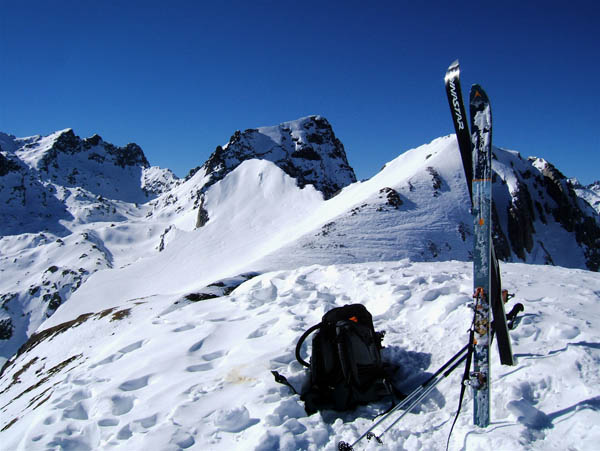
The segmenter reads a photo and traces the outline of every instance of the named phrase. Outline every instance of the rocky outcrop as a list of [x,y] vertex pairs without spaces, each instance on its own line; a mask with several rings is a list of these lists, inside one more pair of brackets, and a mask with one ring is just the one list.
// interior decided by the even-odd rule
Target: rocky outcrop
[[589,204],[599,215],[600,213],[600,181],[596,181],[588,185],[583,185],[576,179],[569,179],[568,182],[573,189],[579,197]]
[[297,180],[298,186],[303,187],[310,184],[323,193],[326,199],[333,197],[340,189],[357,180],[353,170],[348,163],[344,147],[340,140],[336,137],[329,122],[321,116],[310,116],[294,121],[283,123],[278,126],[249,129],[243,132],[236,131],[225,146],[218,146],[202,167],[211,177],[207,187],[222,179],[244,161],[257,158],[271,161],[280,167],[286,173]]
[[508,235],[513,252],[522,260],[526,260],[526,253],[532,252],[533,244],[533,235],[535,231],[533,222],[535,217],[532,200],[526,185],[518,181],[516,190],[512,194],[512,201],[508,208],[508,222],[507,220]]
[[577,195],[563,174],[550,163],[545,162],[542,171],[544,185],[549,195],[554,202],[554,205],[549,207],[550,212],[556,221],[562,225],[564,229],[575,234],[577,242],[584,250],[587,267],[596,272],[600,269],[600,227],[595,219],[583,212]]
[[[499,179],[502,183],[495,183],[494,199],[496,208],[494,238],[495,248],[500,259],[530,262],[532,260],[548,264],[569,265],[567,261],[574,256],[564,255],[564,247],[557,246],[548,239],[558,240],[566,238],[565,232],[572,235],[574,255],[577,246],[583,254],[586,267],[594,272],[600,270],[600,222],[597,212],[579,197],[574,188],[576,184],[566,178],[555,166],[540,158],[523,159],[516,153],[506,152],[501,155],[499,174],[495,174],[495,179]],[[558,238],[557,233],[563,234]]]
[[1,153],[0,154],[0,177],[2,177],[10,173],[11,172],[19,171],[20,167],[17,163],[10,159],[6,157]]
[[386,197],[386,204],[391,207],[398,209],[403,205],[403,201],[397,191],[389,187],[383,187],[379,192],[381,197]]
[[147,169],[150,165],[141,148],[136,143],[130,143],[123,147],[119,147],[109,143],[104,142],[100,136],[96,134],[89,138],[83,139],[79,138],[71,129],[67,129],[58,135],[51,146],[45,151],[39,168],[48,172],[52,168],[59,169],[58,159],[60,154],[72,155],[86,153],[88,159],[100,163],[104,163],[108,160],[117,166],[124,168],[128,166],[139,166]]

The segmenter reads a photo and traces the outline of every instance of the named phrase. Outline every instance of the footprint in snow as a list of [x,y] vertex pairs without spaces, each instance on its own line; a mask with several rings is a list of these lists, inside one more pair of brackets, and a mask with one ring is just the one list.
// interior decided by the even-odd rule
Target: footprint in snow
[[144,340],[140,340],[125,347],[119,350],[118,352],[124,354],[131,352],[138,349],[142,347],[142,346],[145,342]]
[[510,401],[507,405],[507,409],[514,414],[519,422],[530,428],[538,430],[553,428],[552,420],[548,415],[533,406],[527,401],[524,399],[516,401]]
[[111,397],[111,413],[116,416],[124,415],[132,410],[134,405],[134,398],[127,396],[114,395],[116,396]]
[[433,301],[439,297],[442,294],[440,290],[436,289],[435,289],[427,291],[422,298],[424,302],[429,302]]
[[86,389],[80,389],[82,390],[77,390],[73,392],[70,398],[71,402],[76,402],[91,398],[92,395],[90,391]]
[[119,420],[114,418],[105,418],[101,419],[97,422],[98,426],[103,427],[113,427],[118,425],[119,424]]
[[149,382],[150,375],[146,375],[139,378],[129,380],[124,382],[117,387],[122,391],[133,391],[138,390],[147,386]]
[[208,371],[212,369],[213,367],[212,363],[203,363],[205,364],[192,365],[187,367],[185,371],[192,372],[199,372]]
[[47,417],[46,417],[43,422],[44,425],[50,425],[55,423],[57,419],[55,415],[51,415]]
[[87,410],[82,402],[77,402],[73,407],[69,408],[63,410],[63,419],[85,420],[89,419]]
[[108,364],[118,360],[123,357],[124,354],[120,354],[116,353],[118,354],[113,354],[98,362],[93,364],[88,368],[92,369],[97,367]]
[[186,325],[179,327],[173,330],[173,332],[177,332],[175,333],[187,331],[195,328],[195,326],[191,324],[186,324]]
[[263,336],[267,333],[271,326],[278,322],[278,318],[274,318],[274,319],[264,322],[266,323],[261,324],[261,326],[248,335],[247,338],[248,339],[258,338]]
[[222,350],[206,354],[200,357],[207,361],[212,361],[221,358],[227,354],[227,352]]
[[202,348],[204,341],[204,339],[201,340],[195,343],[188,349],[188,353],[194,353],[198,351],[198,350]]
[[158,420],[157,414],[156,414],[140,419],[134,420],[134,423],[139,424],[142,428],[147,429],[154,427],[157,423],[157,418]]
[[128,440],[133,435],[129,424],[128,424],[119,430],[119,431],[117,435],[117,439],[120,440]]
[[120,359],[125,355],[131,352],[141,348],[146,342],[146,340],[141,340],[133,343],[121,349],[115,353],[96,363],[92,364],[89,368],[91,369],[114,362]]

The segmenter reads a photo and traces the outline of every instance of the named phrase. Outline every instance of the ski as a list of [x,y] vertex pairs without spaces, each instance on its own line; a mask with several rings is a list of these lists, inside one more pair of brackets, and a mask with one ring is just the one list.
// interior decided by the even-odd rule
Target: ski
[[475,341],[473,360],[474,367],[471,380],[474,391],[474,424],[481,427],[487,427],[490,422],[490,354],[489,349],[491,342],[490,299],[491,287],[491,226],[492,212],[491,208],[492,196],[491,150],[492,130],[492,121],[490,104],[487,95],[479,85],[473,85],[470,92],[470,118],[472,134],[473,162],[473,178],[472,183],[474,230],[474,272],[473,276],[476,319],[474,323]]
[[[455,60],[448,68],[445,77],[445,86],[453,121],[471,201],[473,202],[472,182],[473,178],[472,144],[464,106],[460,82],[460,68],[459,61]],[[495,255],[493,244],[491,244],[491,303],[497,339],[497,344],[501,362],[505,365],[514,365],[514,361],[501,291],[501,279],[499,265]]]
[[472,201],[472,192],[471,181],[473,177],[471,143],[471,138],[467,123],[467,119],[460,84],[460,70],[459,61],[455,60],[449,67],[445,76],[445,81],[446,91],[451,112],[464,170],[470,197]]
[[491,266],[492,270],[491,279],[491,305],[494,323],[493,331],[495,332],[498,350],[500,355],[500,360],[502,364],[511,366],[515,364],[509,332],[509,326],[504,306],[507,300],[502,294],[500,270],[498,262],[496,258],[493,243],[491,245]]

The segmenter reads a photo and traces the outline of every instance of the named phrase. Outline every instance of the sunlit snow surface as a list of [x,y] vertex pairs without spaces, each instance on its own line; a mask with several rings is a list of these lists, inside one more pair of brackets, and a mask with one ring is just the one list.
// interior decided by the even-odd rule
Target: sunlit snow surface
[[[471,265],[463,262],[415,263],[404,260],[396,262],[304,267],[295,270],[271,272],[251,278],[228,295],[193,303],[179,296],[159,295],[133,300],[117,308],[94,313],[45,339],[14,361],[1,378],[3,449],[145,449],[260,450],[335,449],[339,440],[352,441],[371,425],[373,417],[389,406],[385,401],[344,413],[328,411],[307,417],[298,396],[273,381],[270,370],[281,371],[299,388],[308,376],[294,358],[295,343],[305,329],[318,322],[325,310],[350,303],[361,302],[373,313],[376,330],[386,330],[384,359],[401,367],[394,380],[400,389],[409,392],[465,344],[470,321]],[[517,366],[501,367],[494,349],[492,369],[492,424],[485,431],[472,426],[472,401],[469,393],[450,443],[450,449],[567,449],[594,450],[600,438],[600,311],[600,275],[586,271],[519,264],[502,265],[504,284],[527,309],[520,327],[511,333]],[[450,423],[457,406],[461,368],[438,387],[422,405],[383,437],[384,446],[363,443],[369,449],[444,449]]]

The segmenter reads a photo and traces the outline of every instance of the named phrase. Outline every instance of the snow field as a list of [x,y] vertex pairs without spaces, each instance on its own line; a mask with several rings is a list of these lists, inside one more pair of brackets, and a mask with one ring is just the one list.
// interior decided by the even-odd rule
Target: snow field
[[[331,308],[360,301],[373,313],[376,330],[386,330],[384,358],[399,367],[394,383],[407,393],[423,381],[466,343],[472,311],[467,307],[472,289],[469,263],[412,263],[407,260],[397,262],[305,267],[260,275],[242,284],[228,296],[193,303],[174,295],[158,295],[130,301],[112,310],[100,312],[46,340],[16,359],[0,380],[0,391],[8,402],[2,409],[1,439],[11,449],[144,449],[335,450],[339,440],[353,441],[372,424],[372,419],[390,405],[386,401],[341,413],[327,411],[307,417],[299,397],[273,381],[270,370],[280,371],[299,389],[307,377],[305,370],[294,359],[297,338]],[[516,301],[525,303],[526,313],[519,328],[511,333],[518,362],[515,367],[500,367],[495,350],[492,370],[492,425],[484,431],[472,426],[472,398],[468,391],[449,449],[594,449],[600,436],[599,348],[598,273],[508,263],[502,266],[505,286],[518,292]],[[441,383],[419,407],[383,437],[384,446],[363,442],[364,449],[399,450],[444,449],[450,424],[457,405],[462,367]],[[302,349],[305,358],[310,351],[310,338]]]

